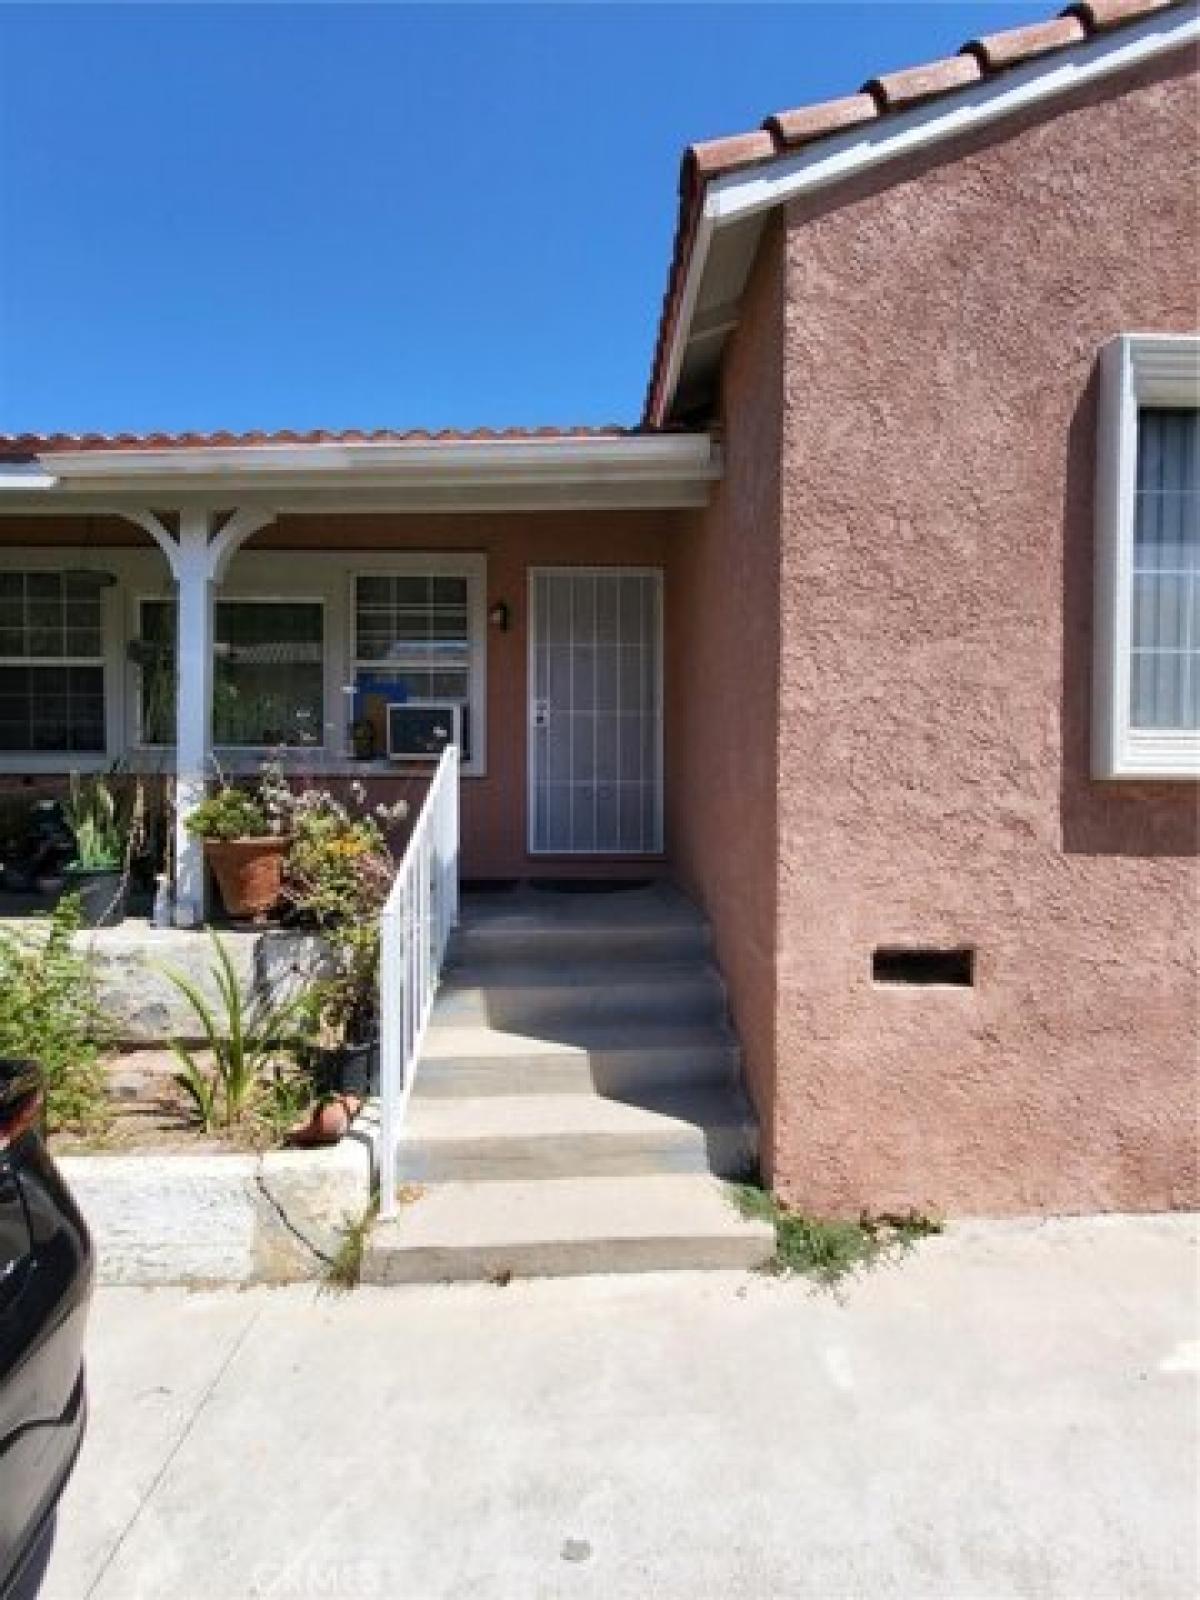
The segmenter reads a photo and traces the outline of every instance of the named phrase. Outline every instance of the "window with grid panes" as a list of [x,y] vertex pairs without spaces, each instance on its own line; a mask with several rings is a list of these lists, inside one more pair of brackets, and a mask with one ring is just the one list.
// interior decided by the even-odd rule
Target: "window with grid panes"
[[92,575],[50,571],[0,571],[0,751],[26,753],[103,754],[106,748],[104,645],[104,591]]
[[472,655],[470,581],[466,575],[432,574],[360,575],[355,580],[354,607],[355,643],[355,714],[371,723],[379,750],[386,748],[386,704],[454,703],[461,708],[464,761],[471,755],[471,661]]
[[[324,744],[324,608],[320,601],[229,598],[216,601],[214,615],[213,743],[224,748],[318,748]],[[141,638],[150,658],[141,667],[140,715],[141,743],[152,745],[174,744],[177,708],[176,661],[176,601],[172,598],[142,600],[140,607]]]

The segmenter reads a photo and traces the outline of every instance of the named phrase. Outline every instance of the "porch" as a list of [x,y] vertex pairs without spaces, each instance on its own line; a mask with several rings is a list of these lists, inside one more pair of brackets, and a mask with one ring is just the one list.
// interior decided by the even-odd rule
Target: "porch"
[[664,788],[665,707],[672,695],[671,554],[720,471],[708,436],[609,436],[528,442],[58,451],[0,468],[0,794],[55,792],[70,771],[121,769],[165,779],[173,809],[163,865],[171,873],[177,926],[200,925],[210,904],[199,844],[187,831],[188,818],[218,772],[238,776],[276,758],[296,782],[364,783],[372,799],[420,801],[439,748],[453,736],[462,753],[462,873],[470,878],[660,874],[668,870]]
[[[719,491],[720,453],[708,435],[608,435],[530,440],[60,449],[0,475],[0,783],[21,795],[63,785],[69,772],[112,768],[160,779],[171,804],[163,851],[178,929],[197,928],[211,912],[201,848],[186,824],[214,777],[252,775],[269,756],[295,785],[361,785],[370,802],[410,801],[410,836],[382,922],[379,1157],[381,1214],[394,1217],[401,1184],[423,1173],[454,1215],[490,1158],[512,1169],[517,1233],[542,1226],[543,1180],[583,1185],[561,1201],[599,1214],[546,1259],[584,1260],[615,1216],[628,1262],[715,1259],[762,1259],[764,1236],[729,1213],[715,1180],[752,1169],[758,1152],[755,1118],[740,1086],[740,1054],[719,971],[723,930],[707,924],[704,876],[740,899],[742,886],[703,789],[707,762],[729,783],[722,724],[695,702],[694,681],[714,672],[709,636],[729,596],[706,578],[714,549],[708,503]],[[472,902],[464,928],[454,932],[459,881],[497,885],[555,880],[630,885],[626,893],[553,901],[535,889],[508,891],[509,915],[496,919],[497,898]],[[472,950],[521,946],[529,958],[472,968]],[[645,1211],[666,1233],[646,1239],[626,1198],[644,1191]],[[407,1238],[382,1277],[418,1270]],[[468,1250],[454,1270],[477,1272],[483,1257]],[[467,1233],[486,1241],[486,1203]],[[703,568],[688,553],[700,541],[709,547]],[[678,877],[692,901],[663,886]]]

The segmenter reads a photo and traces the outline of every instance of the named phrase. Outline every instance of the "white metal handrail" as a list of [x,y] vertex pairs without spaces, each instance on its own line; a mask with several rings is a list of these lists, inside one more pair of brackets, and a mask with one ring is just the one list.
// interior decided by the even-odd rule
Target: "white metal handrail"
[[450,744],[443,751],[381,915],[380,974],[381,1055],[380,1076],[379,1216],[386,1219],[396,1213],[398,1144],[450,932],[458,920],[459,822],[459,750]]

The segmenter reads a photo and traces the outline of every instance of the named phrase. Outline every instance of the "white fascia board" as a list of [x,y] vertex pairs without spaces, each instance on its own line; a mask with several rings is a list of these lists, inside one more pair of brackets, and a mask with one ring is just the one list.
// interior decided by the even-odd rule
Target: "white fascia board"
[[59,479],[38,461],[28,462],[13,462],[0,464],[0,492],[7,491],[23,493],[32,491],[37,492],[53,489],[58,483]]
[[258,507],[279,515],[338,514],[381,515],[495,513],[521,511],[668,510],[704,507],[711,500],[712,478],[567,481],[491,484],[465,482],[396,487],[323,479],[236,480],[214,476],[208,479],[73,484],[53,494],[0,493],[0,515],[127,515],[151,502],[161,508],[178,510],[188,505],[227,510],[233,505]]
[[489,483],[659,479],[719,477],[719,458],[707,433],[655,437],[494,441],[281,445],[58,451],[41,462],[67,483],[124,481],[221,479],[242,482],[282,479],[353,482],[361,486],[410,485],[458,482]]
[[949,103],[942,98],[908,112],[889,112],[874,123],[820,140],[810,149],[774,159],[761,166],[712,180],[707,187],[668,354],[666,377],[657,421],[669,415],[688,343],[712,237],[718,229],[858,175],[873,168],[977,130],[1200,41],[1200,11],[1195,5],[1155,15],[1058,53],[1046,60],[1014,68],[955,94]]

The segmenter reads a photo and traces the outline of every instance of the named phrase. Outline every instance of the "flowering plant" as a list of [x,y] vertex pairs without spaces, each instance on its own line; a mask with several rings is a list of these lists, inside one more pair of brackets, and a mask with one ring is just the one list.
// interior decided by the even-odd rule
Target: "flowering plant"
[[223,841],[232,838],[281,838],[291,833],[291,818],[296,800],[278,762],[264,762],[259,770],[258,781],[253,787],[238,789],[218,770],[221,787],[202,801],[187,819],[187,833]]
[[254,796],[246,791],[224,786],[217,793],[206,797],[187,818],[186,825],[189,832],[203,839],[222,841],[270,836],[274,830],[268,824],[266,816]]
[[395,875],[396,863],[387,832],[407,816],[407,803],[367,808],[365,788],[356,782],[351,789],[351,805],[324,790],[308,790],[292,798],[291,813],[292,847],[285,867],[284,896],[296,913],[323,933],[331,970],[312,989],[312,1016],[315,1031],[326,1041],[364,1042],[373,1034],[376,1017],[380,943],[380,917]]
[[187,819],[188,831],[203,839],[226,841],[237,839],[277,837],[286,835],[294,801],[280,765],[269,763],[261,767],[257,783],[251,788],[235,787],[222,777],[219,789],[200,803]]

